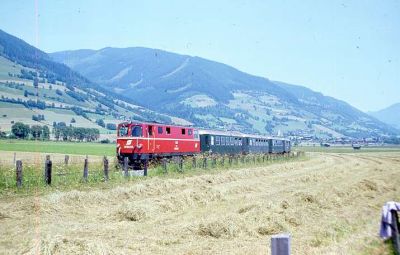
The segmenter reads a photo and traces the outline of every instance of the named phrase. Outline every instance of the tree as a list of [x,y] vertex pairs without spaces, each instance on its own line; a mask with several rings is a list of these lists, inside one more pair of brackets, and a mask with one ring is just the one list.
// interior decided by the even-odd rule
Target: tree
[[35,88],[38,88],[38,84],[39,82],[38,78],[34,78],[33,84]]
[[35,139],[39,139],[42,135],[42,127],[39,125],[33,125],[32,127],[31,125],[30,131],[32,135],[33,138]]
[[96,123],[100,126],[104,128],[105,127],[105,123],[103,119],[100,119],[96,120]]
[[29,134],[30,130],[29,126],[24,124],[20,122],[16,122],[12,127],[11,130],[15,137],[23,139],[27,138]]
[[116,130],[117,128],[116,129],[116,124],[112,123],[107,123],[106,128],[109,130]]
[[42,138],[48,140],[50,139],[50,131],[48,127],[49,126],[44,125],[46,126],[43,126],[42,131]]

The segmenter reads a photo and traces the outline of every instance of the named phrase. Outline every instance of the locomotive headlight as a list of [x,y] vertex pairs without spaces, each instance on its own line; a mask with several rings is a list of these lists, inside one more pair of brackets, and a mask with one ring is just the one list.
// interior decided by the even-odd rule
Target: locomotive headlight
[[195,148],[199,147],[198,146],[198,143],[195,143]]

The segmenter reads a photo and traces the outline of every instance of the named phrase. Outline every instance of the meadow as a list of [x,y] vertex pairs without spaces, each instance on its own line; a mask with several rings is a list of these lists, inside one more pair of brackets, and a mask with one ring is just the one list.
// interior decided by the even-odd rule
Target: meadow
[[[78,174],[74,189],[65,188],[58,182],[56,187],[32,188],[30,193],[3,194],[0,198],[0,233],[1,237],[0,250],[5,253],[22,254],[224,254],[270,254],[269,242],[271,235],[288,231],[292,238],[292,254],[359,254],[388,255],[392,252],[388,243],[384,243],[378,236],[381,206],[387,201],[400,197],[398,168],[400,163],[400,152],[385,152],[376,153],[325,153],[315,152],[307,153],[305,158],[297,160],[283,160],[266,164],[249,162],[237,167],[219,167],[211,169],[186,170],[183,175],[171,164],[168,174],[156,173],[163,170],[152,170],[150,178],[139,177],[120,182],[112,178],[108,183],[101,181],[101,176],[94,177],[87,183],[81,182]],[[16,243],[15,236],[25,241]]]
[[393,145],[377,146],[364,146],[360,148],[362,149],[357,150],[353,149],[350,145],[346,146],[339,146],[323,147],[318,145],[316,146],[297,146],[292,148],[297,151],[311,152],[332,153],[361,153],[372,152],[376,153],[381,152],[400,152],[400,146]]
[[115,149],[116,147],[114,143],[108,144],[95,143],[79,142],[67,142],[53,141],[25,140],[5,139],[0,141],[0,156],[3,151],[23,152],[52,153],[69,154],[82,155],[86,155],[109,156],[115,156]]

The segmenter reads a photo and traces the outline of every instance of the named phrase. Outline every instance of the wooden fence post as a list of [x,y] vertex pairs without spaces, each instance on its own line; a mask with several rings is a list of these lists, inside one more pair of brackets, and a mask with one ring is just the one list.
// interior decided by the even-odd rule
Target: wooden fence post
[[226,157],[222,156],[221,163],[222,167],[224,167],[224,162],[225,158]]
[[165,174],[167,173],[167,159],[165,158],[162,159],[162,166],[164,175]]
[[196,168],[197,166],[196,161],[196,157],[193,157],[192,162],[192,168]]
[[203,168],[206,169],[207,167],[207,157],[204,157],[203,160]]
[[217,164],[216,163],[216,157],[212,157],[212,167],[215,168]]
[[105,181],[108,181],[109,179],[109,162],[106,156],[105,155],[103,159],[104,173],[104,177]]
[[86,183],[88,180],[88,158],[87,155],[84,161],[83,177],[83,179]]
[[14,152],[13,156],[14,154],[13,163],[14,164],[16,164],[16,152]]
[[64,163],[67,167],[69,163],[69,155],[65,155],[64,162]]
[[271,254],[274,255],[290,255],[290,249],[291,251],[290,242],[290,235],[288,234],[279,234],[277,235],[273,235],[271,238]]
[[144,170],[143,168],[144,172],[143,175],[146,176],[147,176],[148,164],[148,160],[147,158],[144,162]]
[[52,161],[50,160],[50,156],[48,155],[46,156],[45,167],[45,182],[47,185],[51,185],[52,179]]
[[21,160],[17,160],[16,163],[16,184],[19,189],[22,185],[23,179],[22,166],[22,162]]
[[124,175],[125,177],[129,177],[128,166],[128,157],[124,157],[123,165]]
[[183,172],[183,159],[184,158],[180,157],[179,156],[178,161],[179,172]]

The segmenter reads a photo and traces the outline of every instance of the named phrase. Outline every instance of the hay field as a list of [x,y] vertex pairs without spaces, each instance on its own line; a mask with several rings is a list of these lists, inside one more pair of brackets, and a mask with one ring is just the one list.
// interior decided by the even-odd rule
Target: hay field
[[188,177],[174,178],[156,177],[124,184],[108,189],[95,189],[88,191],[77,191],[55,192],[40,196],[4,197],[0,198],[0,253],[7,254],[270,254],[270,235],[285,231],[292,233],[292,254],[389,254],[389,247],[380,241],[378,235],[381,206],[388,200],[398,200],[400,193],[400,152],[383,152],[379,153],[336,154],[332,153],[309,153],[306,160],[292,161],[258,168],[212,172]]

